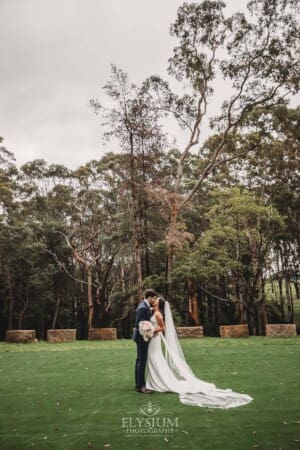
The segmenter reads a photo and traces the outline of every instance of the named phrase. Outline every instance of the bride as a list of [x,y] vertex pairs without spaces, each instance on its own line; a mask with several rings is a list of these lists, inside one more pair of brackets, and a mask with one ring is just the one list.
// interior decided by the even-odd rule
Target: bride
[[253,400],[249,395],[245,394],[236,393],[229,389],[218,389],[214,384],[202,381],[194,375],[186,361],[177,336],[169,303],[161,298],[157,298],[153,305],[153,314],[150,319],[155,329],[155,335],[151,338],[148,349],[146,388],[153,391],[178,393],[181,402],[185,404],[195,406],[226,409],[239,406],[245,405]]

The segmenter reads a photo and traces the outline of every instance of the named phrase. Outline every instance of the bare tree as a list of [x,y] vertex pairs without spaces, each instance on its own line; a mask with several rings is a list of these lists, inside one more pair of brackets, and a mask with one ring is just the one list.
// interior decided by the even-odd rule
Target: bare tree
[[[181,96],[173,93],[167,82],[156,76],[148,78],[147,85],[163,111],[173,115],[183,129],[187,131],[187,142],[178,159],[176,178],[171,192],[164,191],[165,207],[169,209],[169,224],[167,233],[168,253],[167,286],[171,281],[175,249],[180,238],[182,225],[179,218],[181,212],[193,198],[203,183],[212,173],[216,167],[225,162],[224,149],[231,135],[237,132],[250,112],[258,106],[270,107],[286,102],[287,98],[298,91],[300,79],[300,65],[298,52],[299,44],[299,3],[295,0],[253,0],[248,3],[249,14],[236,13],[231,17],[225,19],[223,12],[225,5],[222,1],[205,0],[200,3],[185,3],[179,8],[176,20],[171,28],[171,34],[180,41],[169,61],[169,73],[188,88],[188,92]],[[210,125],[219,135],[198,178],[194,180],[192,188],[186,191],[183,181],[187,165],[187,161],[195,147],[199,148],[201,130],[209,110],[209,100],[214,95],[213,82],[217,76],[223,76],[232,94],[223,104],[220,114],[210,120]]]

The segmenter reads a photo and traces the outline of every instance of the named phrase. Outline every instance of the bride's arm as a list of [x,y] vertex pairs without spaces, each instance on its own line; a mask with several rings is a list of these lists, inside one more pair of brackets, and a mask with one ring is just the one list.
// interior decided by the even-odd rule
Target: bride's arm
[[164,332],[165,328],[164,320],[163,319],[162,314],[158,312],[155,316],[158,324],[158,326],[159,327],[155,328],[154,332],[156,333],[160,332]]

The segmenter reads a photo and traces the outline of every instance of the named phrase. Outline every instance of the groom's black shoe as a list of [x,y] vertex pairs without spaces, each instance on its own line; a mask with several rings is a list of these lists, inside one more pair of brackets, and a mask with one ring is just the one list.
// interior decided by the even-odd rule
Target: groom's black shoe
[[137,388],[136,391],[143,394],[149,394],[153,392],[153,391],[146,389],[146,387],[141,387],[143,388]]

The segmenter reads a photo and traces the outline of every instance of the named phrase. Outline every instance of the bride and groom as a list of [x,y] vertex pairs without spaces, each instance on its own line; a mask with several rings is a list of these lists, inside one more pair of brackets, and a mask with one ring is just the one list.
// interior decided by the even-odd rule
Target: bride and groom
[[[154,392],[177,392],[182,403],[195,406],[226,409],[244,405],[253,400],[249,395],[234,392],[230,389],[219,389],[214,384],[203,381],[196,377],[187,363],[177,336],[169,303],[158,296],[154,290],[148,288],[144,295],[144,300],[137,306],[136,313],[135,331],[133,338],[137,345],[137,355],[135,369],[136,391],[145,394]],[[149,341],[145,341],[138,328],[141,321],[150,321],[154,328],[154,335]]]

